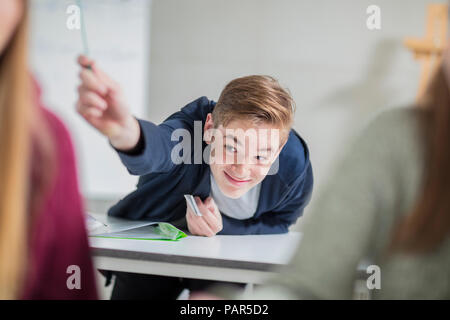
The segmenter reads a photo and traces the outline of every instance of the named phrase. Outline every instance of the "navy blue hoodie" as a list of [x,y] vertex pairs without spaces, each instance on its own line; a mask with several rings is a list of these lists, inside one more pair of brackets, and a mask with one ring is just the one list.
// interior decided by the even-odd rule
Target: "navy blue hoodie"
[[[208,114],[212,112],[216,103],[209,100],[204,96],[187,105],[178,112],[173,114],[159,125],[143,120],[138,120],[141,128],[141,140],[142,150],[137,154],[129,154],[118,151],[119,157],[130,173],[141,176],[137,185],[137,189],[109,209],[108,215],[133,219],[142,219],[154,221],[179,221],[186,215],[186,204],[183,194],[191,194],[204,199],[210,195],[210,166],[202,160],[202,164],[174,164],[171,158],[172,149],[180,141],[171,141],[171,134],[176,129],[186,129],[194,136],[194,121],[201,121],[203,129]],[[303,139],[291,128],[288,140],[279,155],[277,172],[264,178],[261,185],[259,201],[254,216],[248,219],[240,220],[223,215],[223,229],[219,234],[239,235],[250,234],[275,234],[288,232],[288,227],[296,222],[303,212],[304,207],[308,204],[311,197],[313,185],[313,175],[307,146]],[[202,141],[202,150],[208,146]]]

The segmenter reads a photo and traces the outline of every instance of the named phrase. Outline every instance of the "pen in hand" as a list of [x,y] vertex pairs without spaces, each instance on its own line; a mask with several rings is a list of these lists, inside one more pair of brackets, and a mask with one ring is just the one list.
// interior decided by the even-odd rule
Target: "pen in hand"
[[[80,13],[81,33],[84,55],[88,58],[90,56],[89,52],[89,48],[88,44],[86,27],[85,22],[84,12],[81,0],[77,0],[77,4],[80,9]],[[92,70],[91,64],[86,66],[82,67],[89,70]]]
[[190,208],[194,213],[197,216],[202,216],[202,215],[197,205],[193,196],[191,195],[185,194],[184,196],[186,200],[186,201]]

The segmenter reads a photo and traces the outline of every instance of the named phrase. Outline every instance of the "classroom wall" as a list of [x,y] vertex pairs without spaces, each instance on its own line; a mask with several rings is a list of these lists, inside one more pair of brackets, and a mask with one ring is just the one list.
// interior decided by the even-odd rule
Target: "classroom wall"
[[[80,30],[67,28],[67,22],[72,13],[69,9],[70,5],[79,4],[74,0],[39,0],[30,2],[31,24],[30,28],[31,70],[44,90],[42,99],[45,105],[63,119],[71,133],[76,151],[82,192],[89,199],[117,200],[135,188],[137,177],[130,175],[120,161],[116,153],[109,145],[107,139],[90,126],[76,113],[75,106],[78,96],[77,92],[79,67],[76,62],[77,56],[84,52]],[[81,0],[86,25],[89,53],[107,73],[121,82],[131,110],[136,116],[142,116],[148,104],[147,97],[149,67],[151,0]]]
[[[151,30],[151,46],[148,118],[158,122],[190,101],[202,95],[217,100],[221,90],[228,81],[236,77],[252,74],[268,74],[274,76],[289,88],[297,104],[297,110],[294,127],[308,142],[316,180],[315,197],[319,193],[333,165],[348,143],[349,139],[377,112],[385,108],[409,105],[413,102],[418,85],[419,65],[401,42],[407,36],[424,36],[426,5],[432,1],[420,0],[370,0],[318,0],[310,1],[288,0],[192,0],[188,1],[170,0],[153,0]],[[373,3],[381,8],[381,30],[370,31],[366,26],[366,8]]]

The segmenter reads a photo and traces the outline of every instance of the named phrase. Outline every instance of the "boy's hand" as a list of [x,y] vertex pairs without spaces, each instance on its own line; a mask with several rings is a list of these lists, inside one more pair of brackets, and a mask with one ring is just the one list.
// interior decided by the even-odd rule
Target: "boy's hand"
[[140,136],[140,130],[138,122],[130,113],[124,101],[123,95],[120,86],[97,67],[94,61],[84,56],[79,56],[78,63],[82,68],[79,75],[81,83],[78,88],[79,98],[77,102],[77,111],[85,120],[107,137],[115,148],[123,151],[131,149],[138,143]]
[[203,203],[199,197],[195,197],[195,200],[202,215],[203,216],[196,216],[187,205],[186,218],[189,232],[194,235],[204,236],[211,237],[215,235],[222,230],[222,218],[220,213],[213,199],[209,196]]

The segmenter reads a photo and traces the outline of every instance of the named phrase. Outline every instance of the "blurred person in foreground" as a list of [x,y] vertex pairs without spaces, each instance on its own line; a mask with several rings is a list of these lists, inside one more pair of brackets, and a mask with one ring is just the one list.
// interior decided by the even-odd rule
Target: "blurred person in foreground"
[[[446,51],[442,65],[437,69],[425,96],[414,108],[403,108],[383,112],[370,123],[352,145],[338,166],[311,212],[305,216],[303,237],[296,253],[290,264],[264,286],[250,295],[238,295],[239,298],[254,299],[352,299],[358,264],[366,258],[380,268],[380,288],[371,290],[372,299],[450,299],[450,86],[450,52]],[[191,295],[191,299],[206,299],[222,297],[235,297],[222,287],[206,292],[198,292]]]
[[[90,257],[82,207],[78,185],[72,144],[67,130],[57,117],[42,107],[39,98],[39,89],[29,73],[27,59],[27,15],[28,5],[26,0],[1,0],[0,5],[0,200],[0,299],[93,299],[97,298],[92,262]],[[69,278],[73,272],[70,266],[79,267],[80,281],[72,283]]]

